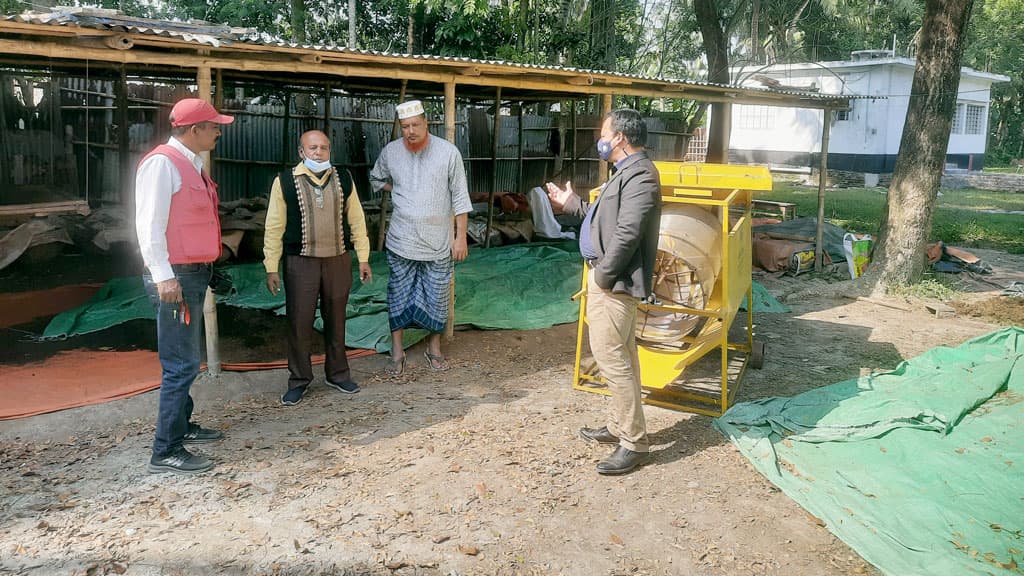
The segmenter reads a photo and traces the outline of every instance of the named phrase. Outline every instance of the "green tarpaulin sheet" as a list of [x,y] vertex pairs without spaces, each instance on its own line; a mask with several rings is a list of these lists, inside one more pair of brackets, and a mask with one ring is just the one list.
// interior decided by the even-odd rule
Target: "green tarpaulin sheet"
[[[550,244],[521,244],[487,249],[475,248],[465,261],[455,266],[456,282],[455,315],[457,323],[484,329],[536,329],[577,321],[579,304],[569,298],[580,289],[582,264],[576,242],[570,241]],[[115,279],[109,282],[84,306],[57,315],[44,330],[43,338],[64,338],[97,331],[134,319],[155,319],[155,314],[145,295],[140,277]],[[381,352],[390,350],[390,335],[387,317],[386,291],[388,271],[384,253],[372,253],[371,258],[374,280],[366,285],[354,280],[347,310],[346,343],[349,347],[371,349]],[[218,303],[240,307],[272,310],[284,315],[284,291],[273,297],[265,287],[265,272],[261,263],[222,267],[219,272],[230,281],[231,290],[217,296]],[[787,311],[762,287],[754,283],[755,311]],[[427,335],[423,330],[406,330],[404,344],[411,345]],[[321,330],[322,322],[317,317],[316,328]],[[354,265],[354,278],[359,275]]]
[[[551,244],[525,244],[487,249],[475,248],[465,261],[456,265],[456,318],[458,323],[484,329],[536,329],[577,321],[579,303],[570,300],[570,296],[579,290],[582,265],[577,245],[573,242]],[[115,279],[109,282],[85,305],[56,316],[45,329],[43,338],[63,338],[100,330],[134,319],[152,319],[156,317],[144,293],[140,277]],[[370,258],[375,281],[366,285],[355,280],[347,309],[346,344],[351,347],[386,351],[390,349],[390,335],[387,318],[386,290],[388,271],[383,253],[373,253]],[[242,307],[272,310],[284,314],[284,292],[273,297],[265,287],[265,273],[261,263],[223,267],[220,272],[229,279],[232,287],[229,293],[217,296],[218,303]],[[410,330],[405,343],[410,344],[425,336],[426,332]]]
[[900,365],[892,372],[845,381],[788,398],[773,398],[737,404],[714,423],[741,451],[758,470],[811,513],[825,521],[829,529],[887,575],[1024,574],[1024,348],[1024,329],[1009,328],[976,338],[956,348],[938,347]]

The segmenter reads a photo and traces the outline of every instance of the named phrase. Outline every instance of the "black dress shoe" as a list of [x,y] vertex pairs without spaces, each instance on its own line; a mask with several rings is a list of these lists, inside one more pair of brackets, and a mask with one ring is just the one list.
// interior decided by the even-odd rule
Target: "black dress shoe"
[[636,452],[619,445],[609,457],[597,464],[597,473],[604,475],[618,475],[627,473],[633,470],[637,467],[648,462],[650,454],[646,452]]
[[607,427],[604,426],[600,428],[590,428],[584,427],[579,430],[580,436],[586,440],[593,441],[603,444],[619,444],[619,438],[610,433]]

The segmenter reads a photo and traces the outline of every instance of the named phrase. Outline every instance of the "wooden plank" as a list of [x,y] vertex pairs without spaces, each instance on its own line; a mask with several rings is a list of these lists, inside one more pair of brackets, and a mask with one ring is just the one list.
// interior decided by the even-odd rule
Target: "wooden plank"
[[0,205],[0,216],[29,216],[71,212],[76,212],[80,214],[86,215],[90,213],[88,202],[84,200],[75,200],[73,201],[47,202],[6,205]]
[[947,318],[956,316],[956,310],[950,306],[940,302],[925,303],[926,309],[938,318]]

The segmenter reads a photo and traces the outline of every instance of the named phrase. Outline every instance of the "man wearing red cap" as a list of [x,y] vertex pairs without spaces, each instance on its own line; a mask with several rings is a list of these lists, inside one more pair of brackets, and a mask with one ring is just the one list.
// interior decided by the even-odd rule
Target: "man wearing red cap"
[[201,99],[187,98],[176,103],[170,114],[171,137],[148,154],[139,165],[136,177],[136,225],[141,254],[147,271],[143,276],[145,289],[156,310],[159,354],[162,370],[158,416],[152,455],[148,467],[149,472],[200,473],[211,469],[214,463],[208,458],[190,453],[183,444],[212,442],[224,437],[221,432],[204,428],[191,421],[194,404],[189,390],[199,371],[203,325],[203,303],[212,272],[212,263],[220,256],[221,244],[217,188],[204,168],[201,153],[213,150],[221,133],[220,125],[232,123],[234,117],[219,114],[213,106]]

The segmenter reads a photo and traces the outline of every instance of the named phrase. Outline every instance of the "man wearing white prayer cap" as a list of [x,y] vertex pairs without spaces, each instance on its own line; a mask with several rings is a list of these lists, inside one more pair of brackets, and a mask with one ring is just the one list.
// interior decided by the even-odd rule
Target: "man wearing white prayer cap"
[[[393,211],[386,238],[386,250],[389,266],[388,298],[389,322],[392,335],[391,359],[385,369],[387,373],[395,375],[405,372],[406,356],[402,343],[403,330],[409,326],[429,330],[428,349],[424,354],[427,367],[438,372],[450,367],[441,350],[441,334],[447,321],[450,298],[449,285],[453,272],[453,263],[464,260],[468,253],[466,232],[469,213],[472,209],[462,156],[455,144],[430,134],[422,101],[412,100],[396,105],[396,112],[402,131],[402,138],[386,145],[370,174],[370,181],[375,190],[391,192]],[[452,214],[456,217],[454,234],[451,225]]]

